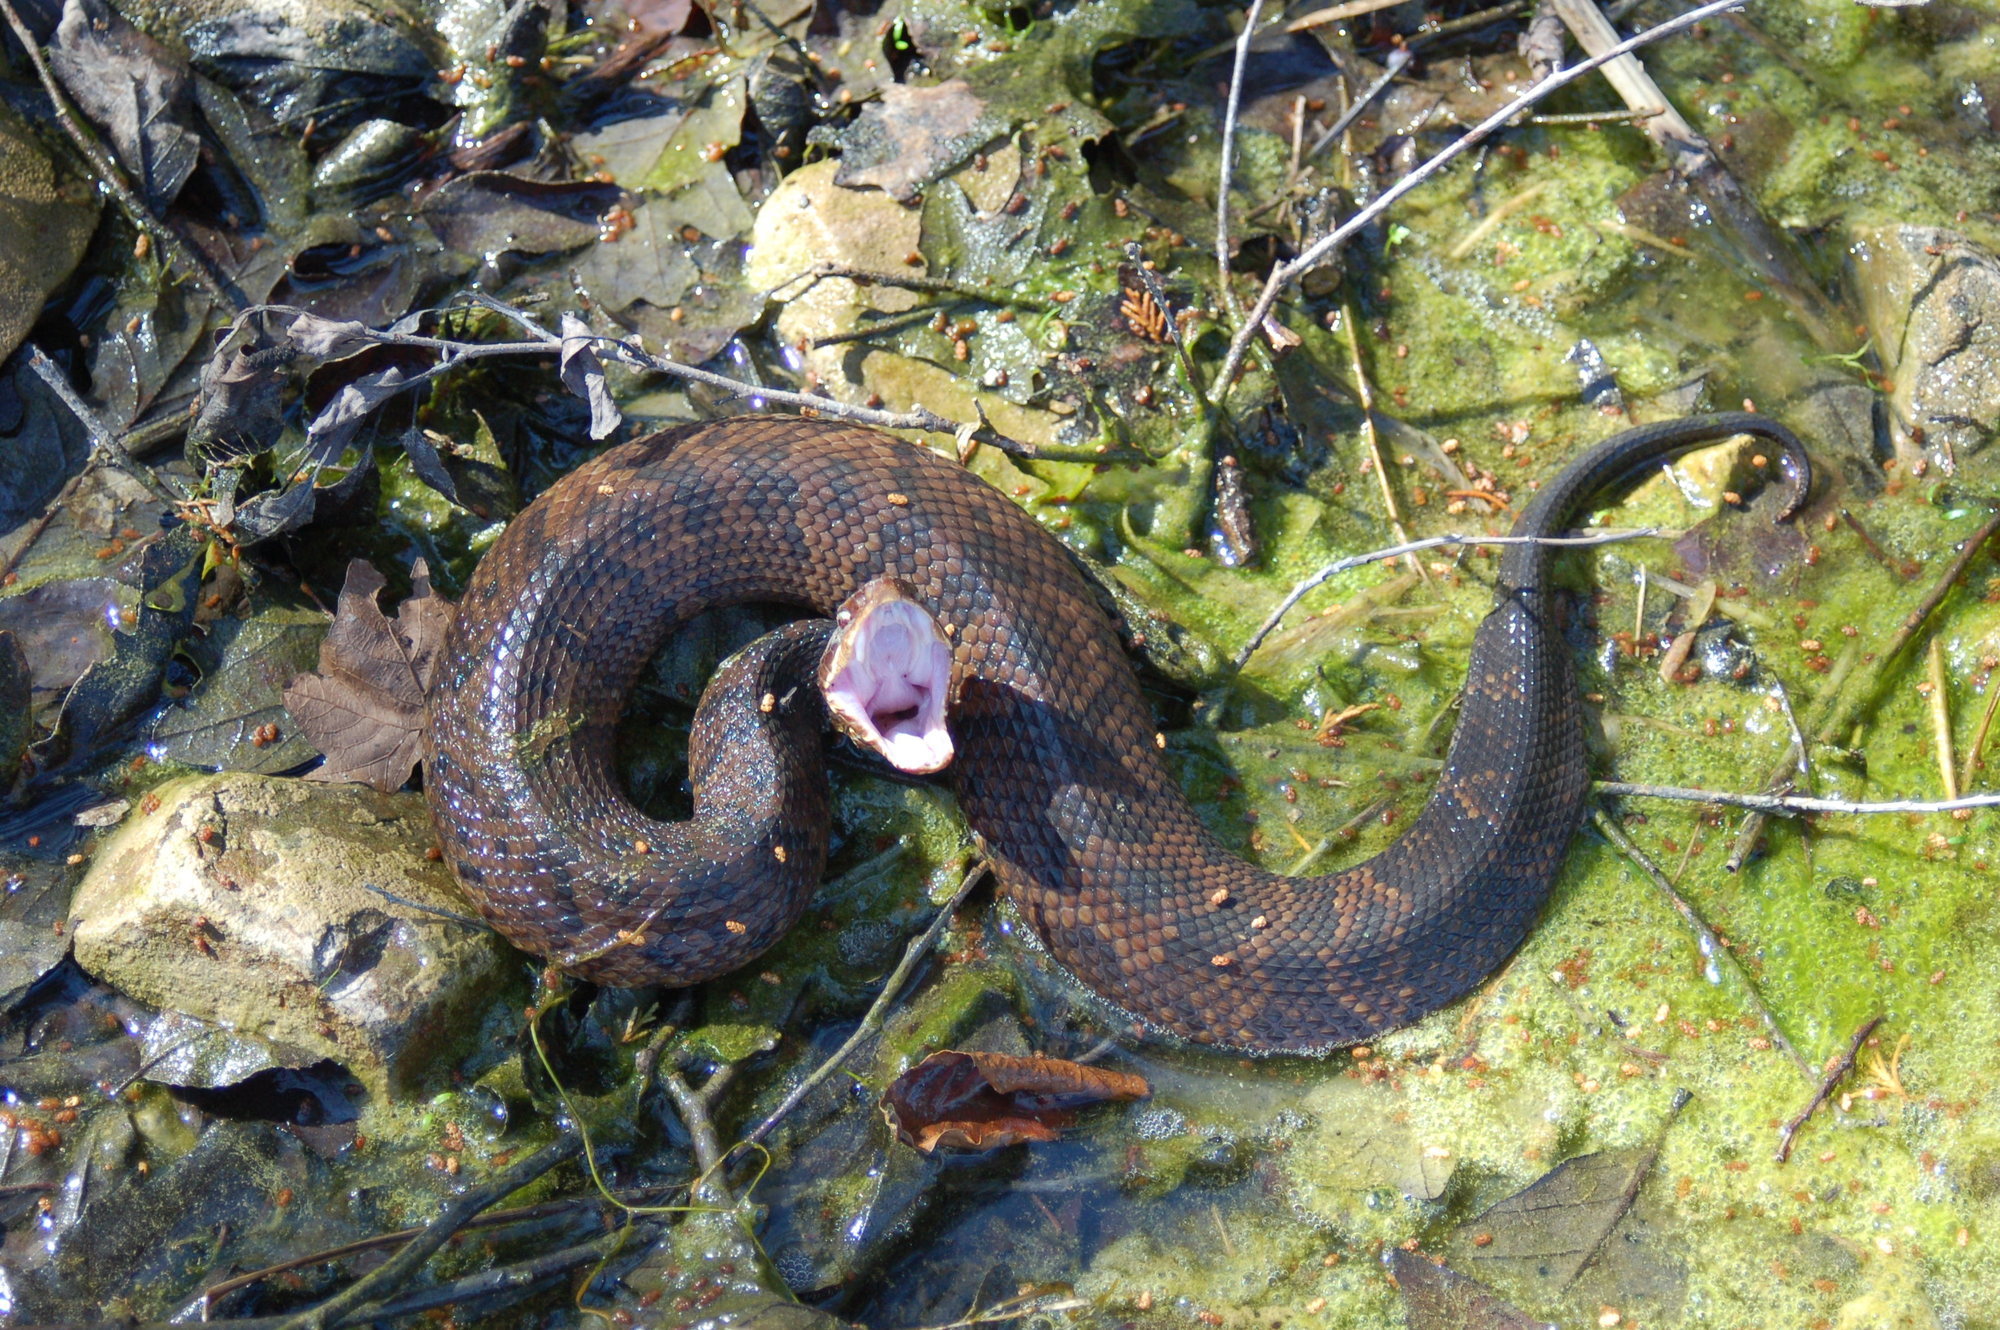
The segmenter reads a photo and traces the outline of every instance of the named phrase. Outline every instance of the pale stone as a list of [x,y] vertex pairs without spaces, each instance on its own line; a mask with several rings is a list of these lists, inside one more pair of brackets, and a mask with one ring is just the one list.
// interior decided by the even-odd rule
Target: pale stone
[[427,857],[434,834],[421,796],[242,773],[223,773],[175,781],[140,802],[98,851],[73,900],[69,930],[78,962],[89,972],[140,1001],[206,1021],[267,1046],[277,1064],[299,1066],[332,1058],[375,1094],[420,1087],[447,1077],[495,994],[521,974],[521,958],[487,929],[388,899],[464,914],[469,910],[444,865]]

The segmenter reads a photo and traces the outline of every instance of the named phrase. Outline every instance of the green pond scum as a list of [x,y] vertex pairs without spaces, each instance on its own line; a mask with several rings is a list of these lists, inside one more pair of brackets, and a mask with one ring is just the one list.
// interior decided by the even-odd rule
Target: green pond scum
[[[1424,184],[1282,300],[1234,385],[1216,383],[1231,334],[1278,262],[1528,86],[1516,7],[1465,29],[1478,4],[1397,5],[1286,33],[1315,3],[1263,4],[1237,126],[1226,264],[1213,243],[1227,88],[1245,6],[1189,0],[582,3],[543,32],[479,0],[272,9],[304,84],[263,83],[230,3],[199,8],[116,6],[195,73],[209,154],[240,163],[172,206],[171,221],[219,235],[225,206],[263,219],[227,274],[244,291],[378,328],[477,288],[555,328],[562,312],[742,381],[991,425],[1041,457],[981,445],[965,456],[1101,576],[1127,625],[1173,769],[1218,834],[1270,869],[1324,873],[1383,849],[1418,812],[1442,760],[1474,630],[1490,606],[1494,548],[1435,547],[1332,577],[1248,651],[1278,601],[1332,560],[1446,532],[1496,533],[1577,450],[1636,421],[1749,406],[1790,424],[1814,456],[1814,501],[1784,525],[1755,446],[1707,448],[1604,510],[1600,526],[1662,533],[1575,551],[1558,564],[1597,776],[1625,782],[1880,802],[1987,791],[2000,646],[2000,566],[1985,552],[1939,584],[2000,503],[2000,5],[1755,0],[1640,53],[1784,251],[1750,245],[1727,207],[1665,176],[1662,151],[1603,79],[1583,79],[1539,109],[1606,118],[1513,124]],[[349,1083],[332,1064],[288,1070],[252,1039],[142,1007],[62,960],[70,897],[101,834],[182,770],[293,771],[309,756],[278,695],[312,655],[348,558],[370,557],[400,592],[417,557],[453,595],[518,508],[595,450],[550,358],[467,362],[392,402],[328,458],[306,425],[356,367],[306,356],[265,402],[261,440],[145,454],[204,513],[304,486],[318,513],[260,541],[163,537],[157,504],[110,467],[59,490],[88,447],[15,355],[0,375],[0,424],[25,464],[0,486],[0,615],[35,676],[0,680],[0,756],[26,749],[0,832],[1,1323],[172,1317],[226,1278],[429,1221],[453,1195],[585,1129],[596,1162],[545,1172],[409,1282],[417,1290],[581,1243],[601,1244],[522,1304],[476,1304],[445,1324],[697,1324],[1027,1325],[1042,1330],[1499,1325],[2000,1330],[2000,823],[1991,809],[1776,817],[1739,847],[1740,810],[1624,794],[1600,808],[1673,890],[1591,824],[1577,836],[1538,928],[1490,981],[1417,1025],[1328,1058],[1252,1060],[1149,1041],[1062,976],[1007,905],[976,888],[876,1025],[862,1014],[978,860],[951,796],[840,760],[829,880],[794,932],[746,969],[683,993],[578,989],[528,958],[448,1040],[424,1089],[302,1122]],[[58,338],[117,432],[189,418],[204,357],[232,321],[109,208],[77,272],[7,338]],[[1148,1099],[1083,1111],[1060,1140],[974,1157],[916,1154],[879,1117],[883,1088],[940,1047],[1078,1058],[1146,1076]],[[687,727],[706,674],[775,619],[755,610],[708,615],[659,655],[620,729],[621,775],[649,812],[682,815]],[[727,393],[604,354],[625,434],[744,408]],[[1,158],[50,207],[86,177],[52,115],[9,109]],[[346,1286],[358,1269],[326,1258],[228,1293],[228,1315],[295,1311]],[[1339,143],[1306,150],[1398,43],[1417,58]],[[1256,557],[1236,559],[1212,500],[1222,457],[1241,472]],[[522,335],[502,314],[459,306],[421,331],[472,342]],[[228,955],[226,927],[204,923],[175,944],[190,965]],[[447,166],[452,153],[518,126],[521,156]],[[377,346],[355,362],[419,373],[432,353]],[[12,44],[0,75],[28,106],[40,84]],[[1688,6],[1611,6],[1628,33]],[[851,1036],[841,1069],[790,1097]]]

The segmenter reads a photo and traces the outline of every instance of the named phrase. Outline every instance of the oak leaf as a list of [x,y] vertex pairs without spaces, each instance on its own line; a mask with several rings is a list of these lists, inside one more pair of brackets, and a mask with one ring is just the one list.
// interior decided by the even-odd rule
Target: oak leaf
[[419,559],[412,570],[412,595],[401,603],[393,620],[384,614],[375,599],[386,581],[371,565],[359,559],[350,562],[334,619],[321,648],[318,670],[295,677],[283,692],[287,710],[326,760],[310,777],[326,781],[355,780],[386,792],[402,787],[419,759],[424,728],[428,722],[427,694],[439,662],[455,607],[431,591],[426,563]]

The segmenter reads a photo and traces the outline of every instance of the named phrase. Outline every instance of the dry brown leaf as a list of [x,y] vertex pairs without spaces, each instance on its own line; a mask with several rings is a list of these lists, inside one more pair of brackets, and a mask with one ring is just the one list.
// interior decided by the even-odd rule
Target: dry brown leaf
[[934,1054],[896,1079],[884,1094],[883,1114],[902,1141],[928,1154],[940,1146],[985,1152],[1025,1141],[1054,1141],[1073,1120],[1077,1108],[1091,1103],[1142,1098],[1151,1090],[1142,1076],[1096,1068],[1061,1059],[946,1050]]
[[318,671],[294,678],[284,692],[285,707],[326,760],[311,776],[315,779],[360,781],[386,792],[404,785],[418,760],[427,713],[426,697],[437,667],[455,607],[431,591],[426,563],[419,559],[412,572],[413,594],[401,603],[394,621],[384,615],[375,598],[386,582],[372,566],[358,558],[350,563],[332,625],[321,647]]

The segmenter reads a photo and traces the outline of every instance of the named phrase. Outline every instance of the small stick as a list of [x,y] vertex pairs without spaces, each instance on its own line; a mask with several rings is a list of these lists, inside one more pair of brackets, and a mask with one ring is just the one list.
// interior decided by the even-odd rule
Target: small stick
[[129,184],[120,166],[85,128],[50,70],[34,37],[9,0],[0,0],[0,11],[28,57],[52,105],[61,128],[133,224],[153,238],[170,264],[179,271],[181,276],[233,311],[241,311],[244,303],[239,294],[206,261],[161,220],[153,215]]
[[1939,800],[1906,800],[1860,801],[1782,793],[1739,793],[1704,790],[1698,788],[1609,781],[1594,782],[1594,789],[1603,795],[1649,797],[1748,809],[1764,815],[1793,815],[1823,813],[1878,815],[1947,813],[2000,806],[2000,791],[1988,791]]
[[[330,1263],[359,1254],[399,1244],[420,1235],[424,1230],[412,1227],[323,1249],[225,1279],[204,1289],[196,1300],[203,1322],[209,1321],[208,1311],[217,1299],[237,1290],[291,1270]],[[537,1203],[480,1215],[463,1225],[466,1232],[532,1221],[604,1202],[600,1196],[591,1195]],[[679,1189],[685,1184],[673,1183],[627,1189],[617,1194],[619,1201],[644,1202]],[[41,1190],[54,1190],[53,1184],[31,1184]]]
[[1646,853],[1625,832],[1615,819],[1599,807],[1592,811],[1593,824],[1610,842],[1648,876],[1695,934],[1698,948],[1709,965],[1718,969],[1726,966],[1745,991],[1748,1001],[1765,1026],[1773,1041],[1791,1060],[1805,1078],[1812,1079],[1814,1071],[1785,1034],[1774,1013],[1764,1002],[1755,984],[1690,902],[1685,898]]
[[989,872],[985,861],[975,864],[926,929],[908,945],[902,958],[858,1026],[848,1039],[795,1088],[759,1123],[731,1148],[731,1154],[762,1142],[802,1100],[824,1081],[866,1040],[883,1027],[889,1007],[924,956],[928,953],[969,893]]
[[1858,1052],[1867,1039],[1886,1017],[1878,1014],[1865,1021],[1854,1033],[1844,1053],[1828,1067],[1813,1095],[1805,1107],[1781,1128],[1780,1143],[1775,1155],[1776,1163],[1783,1164],[1787,1162],[1797,1134],[1813,1114],[1829,1097],[1840,1081],[1852,1071]]
[[282,1320],[279,1330],[326,1330],[346,1323],[356,1310],[412,1278],[427,1260],[482,1211],[580,1153],[583,1139],[575,1133],[565,1133],[560,1140],[503,1170],[445,1204],[434,1220],[392,1257],[335,1296]]
[[1218,282],[1225,306],[1233,321],[1241,318],[1241,306],[1230,279],[1231,254],[1229,204],[1233,178],[1236,130],[1249,49],[1255,36],[1263,0],[1251,1],[1236,48],[1226,101],[1221,140],[1216,207],[1216,231],[1214,242]]
[[1396,6],[1401,0],[1349,0],[1345,2],[1310,12],[1284,24],[1286,31],[1295,33],[1365,15]]
[[1612,110],[1538,114],[1527,118],[1526,123],[1539,126],[1609,123],[1619,121],[1642,121],[1665,113],[1660,109],[1642,109]]
[[1989,678],[1987,702],[1972,741],[1964,757],[1960,773],[1960,789],[1972,786],[1977,769],[1983,765],[1982,752],[1996,714],[1996,709],[2000,709],[2000,687],[1995,687],[1993,680]]
[[934,294],[951,295],[962,299],[1043,312],[1051,307],[1049,300],[1020,294],[1001,288],[989,288],[917,274],[874,271],[831,262],[822,262],[780,285],[788,286],[793,281],[813,282],[821,278],[844,278],[862,285],[880,285]]
[[142,484],[154,497],[172,509],[181,503],[181,498],[170,491],[152,470],[132,457],[113,430],[77,394],[62,371],[32,342],[27,347],[28,365],[83,425],[90,439],[93,452],[103,454],[110,462]]
[[1928,705],[1932,722],[1942,786],[1946,800],[1954,800],[1959,796],[1948,702],[1948,683],[1942,646],[1938,637],[1932,636],[1927,644],[1926,661],[1926,681],[1929,685]]
[[[1343,329],[1355,386],[1357,403],[1361,410],[1361,437],[1377,479],[1382,502],[1393,533],[1400,544],[1408,544],[1410,539],[1395,492],[1391,484],[1377,429],[1374,390],[1360,346],[1358,312],[1349,296],[1343,300]],[[1430,575],[1415,554],[1406,556],[1410,567],[1428,586]]]
[[1391,51],[1386,58],[1383,73],[1354,98],[1333,124],[1321,133],[1303,155],[1303,161],[1309,162],[1334,141],[1344,135],[1369,105],[1373,103],[1403,71],[1411,61],[1412,55],[1408,48],[1399,46]]
[[691,1189],[691,1198],[711,1204],[726,1206],[732,1202],[717,1171],[723,1155],[709,1110],[709,1102],[702,1093],[691,1089],[675,1068],[662,1066],[656,1073],[658,1081],[671,1099],[691,1139],[699,1179]]

